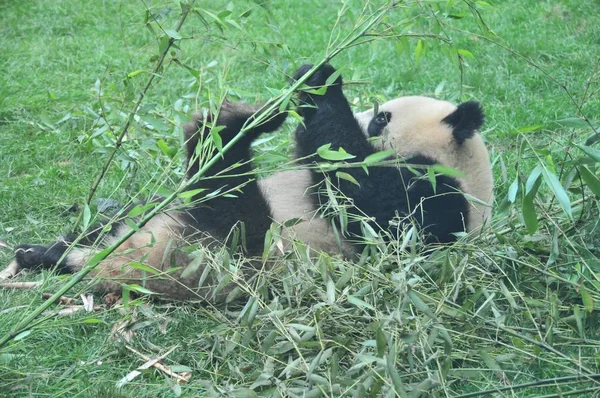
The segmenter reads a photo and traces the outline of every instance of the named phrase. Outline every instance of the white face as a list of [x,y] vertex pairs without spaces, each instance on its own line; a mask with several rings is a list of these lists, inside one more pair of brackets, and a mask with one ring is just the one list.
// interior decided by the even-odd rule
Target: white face
[[[418,96],[409,96],[395,99],[387,102],[379,106],[378,115],[374,115],[373,109],[355,114],[355,117],[361,126],[364,133],[369,137],[377,136],[382,139],[374,139],[373,143],[380,149],[393,149],[403,156],[418,152],[429,155],[435,158],[442,152],[446,152],[453,139],[451,127],[441,122],[444,118],[456,110],[456,106],[446,101],[442,101],[431,98]],[[377,120],[386,125],[383,129],[377,129]]]

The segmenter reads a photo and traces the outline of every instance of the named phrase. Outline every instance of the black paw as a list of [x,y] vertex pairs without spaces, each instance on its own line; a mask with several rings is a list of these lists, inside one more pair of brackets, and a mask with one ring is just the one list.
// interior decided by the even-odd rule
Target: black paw
[[[315,71],[309,79],[304,83],[312,87],[317,87],[324,86],[328,83],[333,86],[334,85],[342,85],[342,79],[340,75],[336,78],[334,82],[327,82],[330,76],[336,72],[335,68],[329,64],[325,64]],[[299,79],[312,69],[313,65],[309,64],[305,64],[300,67],[294,75],[293,80],[296,81]]]
[[15,257],[18,264],[20,268],[35,269],[41,267],[43,264],[43,257],[47,250],[47,248],[43,246],[22,244],[18,246],[15,250]]
[[[264,104],[252,105],[243,103],[224,101],[221,106],[219,113],[217,124],[226,127],[220,134],[225,141],[235,136],[243,126],[253,122],[255,118],[261,115]],[[287,116],[286,112],[279,113],[277,109],[273,113],[264,118],[262,123],[256,126],[251,132],[258,134],[265,132],[270,132],[276,130],[285,120]]]

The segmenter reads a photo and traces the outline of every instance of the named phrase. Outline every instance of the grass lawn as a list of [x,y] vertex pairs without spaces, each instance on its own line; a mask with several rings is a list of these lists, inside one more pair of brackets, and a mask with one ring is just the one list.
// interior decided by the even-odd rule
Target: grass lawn
[[[482,133],[490,149],[497,184],[493,230],[478,239],[443,249],[428,257],[384,255],[354,264],[335,259],[289,260],[281,279],[269,285],[271,301],[262,301],[263,291],[250,301],[213,308],[140,299],[111,309],[48,317],[0,349],[0,396],[128,397],[135,396],[299,396],[417,396],[473,397],[482,391],[496,392],[494,396],[598,396],[600,392],[600,312],[599,153],[596,136],[600,130],[600,32],[599,1],[479,1],[401,1],[370,31],[369,42],[343,50],[332,62],[349,82],[344,91],[359,110],[401,95],[428,95],[457,102],[475,98],[483,103],[487,121]],[[135,101],[154,70],[160,49],[169,35],[177,40],[141,104],[127,137],[90,203],[93,213],[104,205],[143,195],[156,186],[169,191],[182,177],[181,124],[226,93],[230,99],[251,102],[265,101],[280,92],[300,64],[319,62],[333,45],[383,2],[299,0],[197,2],[178,35],[174,32],[184,1],[74,0],[33,0],[0,2],[0,256],[0,268],[12,261],[11,247],[21,243],[45,243],[72,229]],[[41,287],[28,290],[0,290],[0,337],[8,334],[43,301],[41,293],[53,293],[69,278],[46,272],[26,275],[21,280],[44,281]],[[290,139],[296,122],[289,117],[282,131],[256,145],[257,162],[265,174],[275,169],[293,152]],[[192,376],[180,384],[152,366],[117,388],[119,381],[146,361],[130,348],[153,358],[175,347],[162,363],[178,373]],[[67,295],[76,298],[86,289],[81,283]]]

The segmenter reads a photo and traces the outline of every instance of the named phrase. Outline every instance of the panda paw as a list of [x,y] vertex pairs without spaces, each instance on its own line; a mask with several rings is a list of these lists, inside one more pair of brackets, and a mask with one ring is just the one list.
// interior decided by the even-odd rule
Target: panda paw
[[[329,64],[325,64],[315,71],[309,79],[305,82],[308,86],[315,87],[319,87],[324,86],[328,83],[327,81],[331,75],[332,75],[337,71],[334,67]],[[313,68],[313,64],[305,64],[300,67],[295,74],[293,78],[294,82],[298,80]],[[334,82],[329,82],[331,86],[342,86],[342,79],[339,75]]]
[[47,250],[47,248],[43,246],[23,244],[18,246],[15,250],[15,258],[18,265],[20,269],[26,268],[29,269],[34,269],[40,267],[43,263],[43,257]]

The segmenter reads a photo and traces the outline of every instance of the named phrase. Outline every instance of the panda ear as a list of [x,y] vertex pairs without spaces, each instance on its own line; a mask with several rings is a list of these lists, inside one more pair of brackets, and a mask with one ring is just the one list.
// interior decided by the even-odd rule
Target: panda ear
[[478,101],[468,101],[459,105],[455,111],[443,119],[442,122],[447,124],[453,128],[453,135],[456,141],[460,145],[467,139],[472,138],[476,130],[480,129],[484,122],[484,112]]

